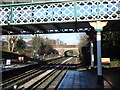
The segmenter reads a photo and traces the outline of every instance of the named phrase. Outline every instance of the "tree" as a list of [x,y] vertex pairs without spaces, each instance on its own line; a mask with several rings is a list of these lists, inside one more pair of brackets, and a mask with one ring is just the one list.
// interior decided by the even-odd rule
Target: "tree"
[[102,53],[103,57],[109,57],[115,59],[120,59],[120,54],[119,56],[120,50],[120,31],[106,31],[108,32],[103,32],[102,35]]
[[14,35],[8,35],[4,37],[6,38],[8,45],[8,50],[9,52],[13,52],[15,47],[15,45],[18,39],[18,37]]
[[63,45],[64,44],[63,41],[62,41],[59,39],[57,39],[56,42],[57,45]]
[[45,48],[45,52],[46,54],[50,54],[51,53],[53,49],[51,45],[47,43],[46,42]]
[[6,41],[2,41],[2,43],[0,44],[2,44],[0,48],[0,50],[7,51],[8,51],[8,45]]
[[38,49],[41,43],[41,38],[36,35],[35,36],[32,41],[34,41],[32,43],[33,49],[34,47],[35,52],[37,52],[37,47]]
[[39,55],[41,55],[45,54],[45,49],[46,45],[45,47],[45,42],[43,38],[40,38],[40,40],[38,50]]
[[90,53],[89,40],[89,36],[85,34],[84,35],[80,37],[80,42],[78,47],[79,49],[80,56],[80,60],[82,64],[83,67],[86,67],[87,70],[90,64]]
[[81,50],[83,46],[86,46],[89,42],[88,37],[85,33],[83,36],[80,36],[80,42],[78,46],[78,50],[80,54],[82,54],[82,50]]
[[33,58],[34,52],[33,48],[31,47],[26,47],[25,50],[25,55],[29,57]]
[[47,38],[45,39],[41,37],[36,35],[33,39],[33,47],[35,51],[35,53],[36,53],[40,55],[48,54],[52,53],[53,49],[53,48],[49,39]]
[[16,47],[17,51],[21,54],[25,54],[26,43],[25,42],[21,37],[20,39],[18,39],[16,43]]

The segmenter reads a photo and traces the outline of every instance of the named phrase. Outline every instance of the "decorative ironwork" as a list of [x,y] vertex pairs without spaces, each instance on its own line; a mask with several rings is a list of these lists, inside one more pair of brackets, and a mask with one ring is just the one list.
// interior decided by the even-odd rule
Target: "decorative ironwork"
[[34,5],[32,11],[33,11],[32,16],[32,21],[36,23],[43,22],[43,23],[46,22],[50,22],[52,18],[52,4],[44,4],[42,5]]
[[97,10],[96,12],[97,8],[97,3],[93,1],[89,2],[85,2],[83,1],[81,2],[77,2],[77,20],[79,21],[81,21],[85,20],[83,21],[89,20],[93,20],[97,19]]
[[15,24],[21,24],[38,23],[43,23],[60,22],[74,22],[78,21],[79,22],[84,21],[88,21],[105,20],[116,20],[120,19],[120,1],[118,0],[104,0],[100,2],[94,1],[74,1],[58,2],[54,2],[38,3],[40,2],[34,3],[29,4],[31,3],[17,4],[12,4],[8,6],[6,5],[1,5],[0,8],[0,25]]
[[9,14],[10,10],[10,8],[8,7],[4,7],[6,8],[0,8],[0,24],[2,25],[10,23],[8,21],[10,20],[9,16],[10,12]]
[[108,1],[104,0],[106,1],[100,2],[99,7],[99,16],[101,20],[105,20],[118,19],[119,18],[120,20],[120,14],[117,12],[120,12],[120,1],[118,0]]
[[31,6],[25,6],[21,7],[13,7],[13,21],[12,19],[13,23],[17,24],[18,23],[29,23],[31,19]]
[[74,21],[74,3],[72,2],[65,2],[67,3],[62,3],[54,4],[53,7],[53,21],[59,21],[57,22],[63,21],[61,22],[70,21]]

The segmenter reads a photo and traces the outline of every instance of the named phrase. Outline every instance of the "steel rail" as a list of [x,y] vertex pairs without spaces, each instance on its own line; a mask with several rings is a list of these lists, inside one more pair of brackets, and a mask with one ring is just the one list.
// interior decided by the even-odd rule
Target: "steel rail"
[[[68,70],[66,70],[66,71],[62,77],[58,82],[54,89],[57,90],[58,87],[61,82],[66,74]],[[74,60],[73,59],[71,63],[73,63]],[[69,66],[68,69],[70,68]]]
[[[42,66],[39,68],[37,69],[33,69],[24,73],[23,73],[12,78],[8,79],[3,82],[1,86],[4,88],[5,87],[6,89],[6,85],[7,86],[14,83],[18,81],[19,83],[19,79],[20,80],[30,75],[33,75],[35,73],[39,73],[37,72],[41,69],[40,68],[46,68],[44,67],[46,66],[42,67]],[[29,79],[30,79],[30,78],[29,77]]]
[[[26,89],[30,90],[33,86],[40,82],[42,82],[42,83],[46,80],[52,75],[55,73],[56,69],[58,69],[58,66],[61,66],[59,65],[57,65],[56,68],[55,68],[51,71],[49,72],[41,78],[33,83],[29,86],[26,86],[27,83],[30,83],[28,82],[23,85],[18,88],[20,89]],[[58,63],[59,63],[59,62],[58,61]],[[47,71],[46,70],[46,72],[47,72]],[[39,77],[39,76],[38,75],[38,77]],[[34,80],[34,79],[33,78],[33,80]]]
[[10,84],[11,83],[15,82],[16,81],[25,77],[29,75],[37,72],[39,70],[33,70],[35,69],[31,70],[27,72],[21,74],[12,78],[8,79],[4,81],[3,82],[1,86],[0,84],[0,86],[4,87]]
[[115,84],[111,84],[113,83],[108,80],[107,79],[103,74],[104,81],[105,80],[114,90],[118,90],[117,89],[114,85]]
[[[53,66],[49,67],[48,66],[44,66],[40,68],[46,68],[46,70],[43,71],[41,70],[40,72],[39,69],[35,71],[33,69],[32,72],[30,72],[29,71],[23,74],[14,77],[5,81],[5,83],[2,84],[3,89],[8,89],[8,88],[12,88],[14,85],[18,85],[19,86],[21,84],[25,83],[27,81],[33,78],[38,75],[45,72],[47,70],[54,67]],[[10,80],[9,82],[8,80]],[[7,86],[8,84],[9,86]],[[25,78],[25,77],[27,77]],[[35,74],[34,74],[35,73]],[[7,81],[8,81],[8,82]]]
[[25,82],[30,80],[31,79],[44,72],[46,71],[38,71],[37,73],[30,75],[25,78],[21,79],[16,82],[13,83],[8,86],[7,86],[3,89],[10,89],[14,87],[14,85],[15,85],[19,86],[20,84],[25,83]]
[[[53,82],[64,70],[67,65],[71,63],[68,62],[68,64],[62,68],[62,70],[58,72],[56,76],[52,79],[50,80],[48,84],[43,88],[46,89],[49,87],[50,87],[51,83],[53,83]],[[65,73],[68,71],[69,67],[66,68],[68,68]],[[64,74],[62,78],[60,79],[64,79],[63,78],[65,74]],[[70,62],[72,63],[71,60]],[[72,59],[72,61],[73,61],[73,60]],[[58,81],[58,83],[59,83],[59,82]]]
[[[69,68],[69,67],[67,67],[70,63],[73,60],[67,61],[63,63],[67,63],[64,67],[62,67],[63,68],[59,67],[59,70],[61,68],[61,70],[59,71],[56,69],[55,72],[52,73],[51,75],[46,78],[46,77],[44,81],[40,82],[35,86],[32,88],[32,90],[37,89],[42,87],[43,89],[47,89],[55,79],[63,72],[66,67]],[[45,83],[47,82],[47,84],[46,85],[44,84]],[[68,68],[65,73],[68,71]],[[64,74],[63,76],[66,75]],[[48,79],[50,79],[49,81]],[[52,76],[50,77],[50,76]],[[58,82],[58,83],[60,83]],[[43,85],[43,87],[42,86]],[[55,76],[54,76],[55,75]],[[62,77],[63,78],[63,77]],[[47,81],[48,80],[48,81]],[[45,81],[46,81],[46,82]]]

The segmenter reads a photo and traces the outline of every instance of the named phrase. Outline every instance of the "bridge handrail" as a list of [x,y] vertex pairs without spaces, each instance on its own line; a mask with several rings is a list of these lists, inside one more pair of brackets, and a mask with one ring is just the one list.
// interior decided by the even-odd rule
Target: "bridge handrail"
[[72,0],[65,0],[63,1],[47,1],[35,2],[23,3],[19,3],[7,4],[0,5],[0,7],[6,7],[13,6],[17,6],[24,5],[22,6],[26,5],[30,5],[43,4],[48,4],[52,3],[50,4],[57,3],[70,2],[76,2]]

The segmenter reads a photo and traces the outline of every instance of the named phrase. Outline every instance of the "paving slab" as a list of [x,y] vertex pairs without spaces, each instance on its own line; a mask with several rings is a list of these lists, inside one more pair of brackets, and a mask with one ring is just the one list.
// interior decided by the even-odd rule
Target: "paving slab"
[[65,76],[58,87],[58,90],[60,89],[64,90],[62,89],[67,89],[71,90],[73,89],[88,88],[101,88],[101,86],[97,84],[97,75],[90,73],[92,72],[84,71],[73,71],[69,70],[66,74]]

